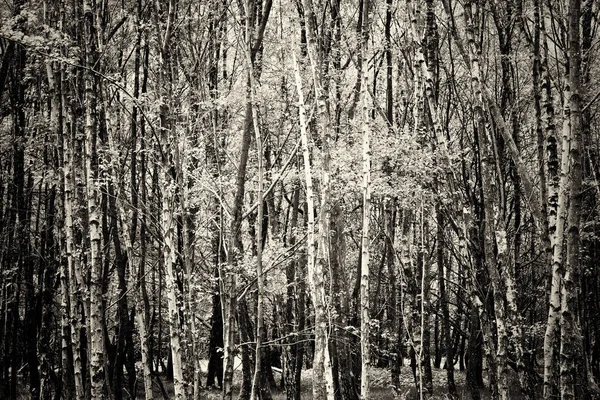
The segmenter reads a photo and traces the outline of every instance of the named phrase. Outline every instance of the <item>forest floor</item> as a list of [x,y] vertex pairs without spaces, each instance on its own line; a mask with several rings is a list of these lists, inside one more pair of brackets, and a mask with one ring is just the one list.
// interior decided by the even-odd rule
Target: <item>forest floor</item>
[[[390,371],[386,369],[374,368],[370,372],[371,384],[371,400],[415,400],[419,398],[410,366],[404,366],[400,378],[400,390],[396,392],[392,387]],[[447,394],[446,373],[444,369],[432,368],[433,375],[434,393],[430,399],[435,400],[449,399]],[[471,397],[466,387],[466,371],[455,370],[455,378],[459,399],[469,400]],[[312,369],[302,371],[301,390],[303,400],[312,400]],[[173,388],[172,383],[166,380],[163,375],[160,380],[168,396],[164,396],[156,380],[153,389],[155,399],[169,399],[173,397]],[[200,400],[214,400],[221,399],[221,391],[217,388],[201,388]],[[237,398],[241,381],[241,369],[237,369],[234,374],[234,398]],[[281,389],[277,388],[272,391],[273,400],[286,400],[286,393]],[[31,398],[25,385],[21,385],[20,392],[17,398],[23,400]],[[510,399],[518,400],[525,398],[517,391],[518,385],[512,385],[513,390],[510,394]],[[143,383],[139,380],[135,399],[144,399]],[[483,400],[489,399],[490,395],[487,390],[483,390],[481,394]],[[275,378],[278,382],[281,377],[275,373]],[[125,392],[123,398],[132,399]],[[205,373],[201,380],[205,382]]]
[[[409,400],[418,399],[418,395],[410,366],[403,367],[400,379],[401,387],[399,391],[395,392],[391,385],[391,375],[389,370],[385,369],[373,368],[370,375],[371,379],[371,399],[376,400],[385,400],[404,399]],[[437,369],[433,368],[434,395],[430,399],[435,400],[448,399],[447,393],[446,376],[446,371],[443,369]],[[312,370],[303,370],[301,384],[302,388],[302,400],[308,400],[313,399],[312,392]],[[466,387],[466,371],[455,370],[455,377],[459,398],[467,400],[470,396]],[[201,394],[200,400],[216,400],[221,398],[221,393],[219,389],[204,389]],[[272,390],[273,400],[286,400],[286,395],[282,389]],[[234,399],[239,391],[239,386],[241,378],[241,372],[235,374],[234,381]],[[513,392],[509,397],[516,400],[523,398],[519,392]],[[482,393],[482,399],[487,399],[491,396],[485,389]],[[154,398],[160,399],[162,396],[159,391]],[[281,377],[276,374],[275,378],[277,380]],[[516,389],[518,385],[512,385]]]

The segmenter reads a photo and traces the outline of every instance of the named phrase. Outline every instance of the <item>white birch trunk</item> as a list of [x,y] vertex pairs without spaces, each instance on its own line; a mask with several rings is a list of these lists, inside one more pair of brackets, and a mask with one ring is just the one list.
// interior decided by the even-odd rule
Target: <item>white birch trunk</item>
[[[91,396],[92,400],[104,398],[104,386],[106,375],[104,369],[104,351],[102,274],[102,249],[100,223],[100,212],[99,189],[100,179],[98,167],[98,159],[95,147],[97,139],[97,118],[96,114],[97,96],[94,86],[95,76],[87,70],[84,74],[85,86],[85,173],[88,222],[88,231],[90,246],[88,261],[90,276],[90,290],[89,299],[90,309],[88,334],[90,338],[89,359],[91,386]],[[96,38],[94,34],[95,24],[93,11],[88,1],[83,0],[83,10],[85,21],[86,64],[93,68]]]
[[160,95],[160,143],[157,143],[160,160],[159,171],[159,181],[162,186],[162,194],[161,229],[163,237],[162,250],[162,255],[165,268],[165,289],[167,297],[170,344],[173,367],[173,382],[175,399],[182,400],[186,399],[185,384],[183,374],[183,366],[181,342],[181,326],[180,322],[175,270],[176,260],[175,226],[176,228],[175,210],[180,208],[176,201],[175,195],[177,183],[171,174],[173,153],[172,146],[176,145],[177,138],[175,133],[176,127],[170,110],[173,103],[173,80],[177,77],[173,70],[172,55],[172,36],[177,14],[177,0],[169,0],[167,11],[167,18],[164,22],[164,33],[160,42],[161,66],[159,77],[162,87]]
[[181,332],[179,312],[179,308],[177,302],[177,290],[174,266],[176,262],[176,249],[174,241],[174,231],[176,222],[174,218],[173,211],[176,206],[174,197],[175,185],[169,173],[169,165],[163,162],[159,175],[163,185],[162,216],[162,220],[161,228],[163,236],[163,258],[166,270],[165,278],[168,309],[168,315],[171,351],[173,366],[173,382],[175,399],[180,400],[185,399],[182,358],[181,341]]
[[88,224],[90,244],[89,268],[90,272],[90,298],[89,333],[91,338],[90,353],[90,370],[92,399],[100,399],[104,397],[103,391],[105,375],[104,370],[104,356],[102,294],[102,254],[100,228],[100,206],[98,197],[97,180],[93,165],[94,152],[92,146],[92,142],[95,138],[93,119],[89,110],[90,96],[94,96],[89,88],[86,92],[86,98],[88,106],[86,110],[86,177],[88,220]]
[[576,394],[583,395],[575,390],[577,368],[575,359],[581,352],[581,336],[579,332],[577,311],[578,307],[577,288],[579,275],[581,207],[582,203],[583,159],[581,149],[582,137],[581,92],[581,42],[580,24],[581,0],[569,0],[568,5],[568,31],[569,45],[568,54],[569,72],[567,86],[570,90],[569,96],[565,96],[565,102],[568,102],[570,109],[569,119],[570,119],[571,146],[568,153],[570,166],[568,179],[570,184],[569,199],[569,207],[567,217],[568,230],[566,260],[561,291],[560,328],[561,345],[560,350],[560,394],[562,400],[571,400],[576,398]]
[[[307,48],[313,79],[316,108],[317,133],[321,136],[321,151],[320,190],[321,198],[320,202],[318,247],[313,265],[313,273],[308,272],[312,288],[313,304],[315,308],[315,342],[314,363],[313,398],[333,400],[334,396],[333,379],[331,364],[329,359],[327,301],[325,293],[324,281],[325,273],[329,265],[329,233],[331,184],[330,179],[330,158],[331,124],[328,112],[328,98],[323,89],[323,84],[326,78],[323,74],[324,60],[318,44],[315,9],[312,0],[303,0],[304,13],[306,25],[307,41]],[[299,70],[297,67],[297,84],[300,78]],[[314,209],[309,207],[309,215],[313,213]],[[302,85],[298,85],[300,94]]]
[[[362,254],[361,259],[360,307],[361,311],[361,356],[362,360],[361,365],[361,399],[365,400],[369,398],[369,385],[370,356],[369,341],[370,334],[369,295],[369,247],[370,243],[369,230],[371,200],[370,181],[370,165],[371,161],[370,136],[370,124],[368,87],[367,48],[367,44],[365,40],[362,47],[363,55],[363,76],[362,89],[363,93],[362,98],[363,110],[362,114],[363,122],[363,147],[362,151],[363,165],[363,210],[362,227],[361,250]],[[368,12],[363,12],[363,18],[368,20]],[[365,11],[368,11],[368,0],[365,0]]]
[[73,355],[74,378],[75,394],[78,398],[83,398],[84,394],[84,386],[83,381],[80,339],[80,334],[81,324],[77,314],[79,314],[78,305],[81,299],[81,285],[82,285],[79,255],[75,247],[75,243],[73,215],[73,205],[75,196],[75,192],[73,152],[73,143],[71,132],[66,132],[63,136],[64,160],[63,176],[64,184],[64,209],[65,231],[65,243],[67,266],[65,273],[68,286],[65,295],[68,295],[71,343]]
[[[66,226],[66,193],[69,192],[71,202],[72,197],[72,188],[68,182],[70,180],[71,174],[68,163],[69,156],[65,154],[66,151],[65,146],[69,144],[68,137],[63,131],[62,126],[58,120],[59,116],[62,112],[59,108],[61,107],[60,98],[63,94],[57,92],[57,80],[53,68],[53,63],[46,60],[46,66],[49,90],[52,104],[51,115],[51,122],[52,128],[56,133],[56,140],[62,150],[59,157],[62,156],[63,160],[61,180],[58,186],[61,187],[62,197],[61,195],[62,202],[63,220]],[[69,346],[71,342],[70,337],[70,330],[69,287],[68,270],[72,261],[72,243],[73,238],[72,229],[72,216],[70,215],[71,230],[69,236],[64,228],[65,245],[64,249],[61,244],[61,251],[65,251],[67,264],[61,263],[59,273],[60,278],[61,296],[60,310],[61,318],[61,364],[64,372],[70,369],[68,353]],[[72,394],[69,379],[68,373],[63,373],[62,385],[68,396]]]
[[[315,349],[313,365],[313,399],[333,399],[333,378],[329,358],[327,321],[326,316],[325,293],[323,281],[323,270],[317,257],[314,211],[315,206],[307,128],[306,112],[302,88],[302,82],[300,72],[296,58],[294,53],[293,57],[295,76],[299,100],[300,127],[303,152],[305,176],[308,215],[307,240],[308,256],[307,269],[312,298],[315,309]],[[321,252],[328,253],[322,248],[329,244],[322,238],[326,235],[321,231],[319,246]],[[321,221],[326,220],[325,216],[321,213]]]
[[[570,188],[569,175],[569,155],[571,144],[570,107],[566,99],[563,111],[562,146],[561,157],[560,178],[558,190],[558,201],[556,215],[556,229],[552,241],[552,277],[550,291],[548,318],[544,338],[544,398],[550,398],[553,392],[555,371],[554,361],[555,357],[555,345],[560,315],[560,296],[562,284],[562,276],[564,268],[563,263],[564,252],[563,248],[567,211],[567,205]],[[569,98],[569,92],[565,91],[565,99]]]

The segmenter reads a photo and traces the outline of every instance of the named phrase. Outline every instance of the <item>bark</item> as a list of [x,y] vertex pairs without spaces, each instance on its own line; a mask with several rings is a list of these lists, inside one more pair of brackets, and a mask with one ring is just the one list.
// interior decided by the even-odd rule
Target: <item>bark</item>
[[[173,369],[173,380],[176,399],[185,399],[181,340],[181,331],[178,301],[178,291],[175,272],[176,256],[176,246],[174,238],[174,228],[176,223],[173,210],[177,208],[175,201],[175,183],[170,175],[171,166],[168,155],[164,154],[162,158],[160,169],[160,179],[165,185],[163,190],[161,227],[163,238],[162,256],[166,272],[165,277],[165,288],[167,296],[170,344]],[[165,123],[162,127],[163,131],[162,140],[164,144],[164,152],[173,140],[167,132],[172,129]],[[162,120],[166,123],[167,114],[166,106],[162,108]]]
[[360,311],[361,353],[361,386],[360,393],[361,399],[366,400],[370,397],[369,392],[370,388],[369,373],[371,364],[369,343],[370,339],[370,324],[369,273],[370,242],[369,231],[371,200],[370,174],[371,164],[370,123],[370,99],[368,95],[368,53],[369,17],[370,0],[363,0],[363,21],[362,30],[363,38],[361,50],[363,68],[362,81],[362,152],[363,174],[362,184],[363,198],[363,206],[361,248]]
[[549,308],[544,339],[543,351],[544,359],[544,386],[543,395],[546,400],[558,394],[557,376],[555,343],[557,334],[560,303],[561,272],[563,256],[563,246],[566,206],[568,159],[567,155],[570,140],[563,126],[562,148],[565,151],[561,155],[559,164],[557,137],[554,119],[554,111],[552,91],[548,61],[549,54],[544,21],[545,17],[542,4],[540,4],[540,15],[539,19],[540,33],[543,39],[542,44],[542,77],[543,105],[545,124],[545,139],[546,161],[545,166],[548,177],[548,231],[550,242],[549,261],[551,273],[548,286]]
[[73,362],[74,386],[76,398],[85,398],[84,386],[81,344],[82,321],[79,315],[83,305],[81,297],[83,284],[81,274],[80,251],[76,242],[74,223],[74,200],[77,195],[75,178],[74,143],[73,123],[72,119],[66,122],[71,131],[63,135],[65,153],[63,170],[64,192],[65,245],[67,264],[67,280],[69,300],[70,331],[72,348]]
[[425,236],[428,231],[428,225],[425,220],[424,209],[421,208],[418,238],[417,263],[417,275],[420,279],[420,294],[419,298],[420,312],[420,326],[422,346],[419,356],[419,361],[422,366],[422,374],[420,384],[423,389],[422,397],[427,398],[433,396],[433,380],[431,366],[431,340],[430,323],[431,316],[430,293],[431,286],[430,267],[431,265],[429,260],[425,260],[426,249]]
[[162,67],[159,71],[159,78],[162,86],[159,94],[161,102],[159,108],[160,134],[158,146],[158,178],[162,186],[162,204],[160,224],[160,229],[162,236],[162,260],[165,270],[165,288],[168,308],[167,317],[169,329],[170,359],[172,363],[174,398],[179,399],[185,399],[186,395],[182,354],[182,331],[180,311],[178,300],[179,289],[177,283],[176,269],[177,263],[177,241],[175,229],[177,225],[175,211],[180,209],[176,195],[178,191],[177,175],[173,149],[177,142],[176,127],[172,109],[174,105],[173,88],[177,67],[174,55],[173,29],[176,23],[178,4],[178,0],[170,0],[164,9],[157,9],[156,24],[157,29],[164,26],[164,32],[159,32],[162,39],[159,44],[159,48]]
[[[103,259],[100,226],[101,209],[98,186],[98,173],[99,161],[96,151],[98,143],[97,98],[97,89],[95,77],[89,71],[85,75],[85,157],[87,213],[88,217],[87,225],[90,244],[90,255],[88,260],[90,275],[90,285],[89,302],[90,306],[89,323],[90,347],[90,363],[91,399],[102,399],[105,394],[105,377],[103,307]],[[89,68],[93,68],[96,62],[97,36],[95,16],[90,3],[84,0],[83,5],[83,12],[85,20],[85,34],[86,64]]]
[[[534,12],[533,35],[532,47],[533,53],[532,76],[532,89],[534,101],[535,128],[537,143],[537,154],[538,168],[540,180],[540,190],[542,213],[548,217],[543,220],[542,238],[545,248],[547,264],[550,264],[552,247],[551,242],[549,216],[549,185],[555,176],[550,176],[550,172],[546,167],[545,147],[546,135],[544,131],[544,124],[542,108],[542,100],[543,96],[542,91],[544,84],[542,77],[542,73],[545,67],[542,57],[542,30],[541,26],[542,22],[542,13],[540,0],[534,0]],[[520,23],[521,29],[524,29],[524,23]]]
[[[73,261],[72,246],[73,248],[72,216],[70,215],[70,224],[68,228],[66,222],[66,204],[67,182],[70,181],[71,171],[66,172],[70,167],[67,161],[67,152],[72,151],[65,148],[70,142],[68,133],[64,131],[63,98],[62,73],[57,78],[51,65],[47,63],[47,70],[49,85],[52,89],[55,98],[53,102],[53,115],[56,119],[54,124],[59,150],[59,158],[61,162],[60,177],[60,194],[59,207],[62,212],[59,219],[63,227],[60,250],[65,256],[66,261],[59,265],[61,301],[60,305],[61,321],[61,358],[62,376],[61,389],[67,398],[75,396],[73,365],[74,365],[70,330],[70,309],[69,268]],[[68,192],[72,197],[72,189],[69,182]]]
[[[563,96],[565,100],[563,111],[563,121],[561,155],[560,176],[558,185],[555,224],[555,229],[552,244],[553,248],[552,261],[552,277],[550,291],[548,317],[544,339],[544,397],[548,398],[556,392],[555,381],[556,368],[555,363],[556,340],[559,333],[559,324],[561,308],[561,295],[565,272],[564,259],[564,238],[567,221],[568,204],[571,200],[572,188],[572,181],[570,177],[570,156],[573,139],[573,131],[571,125],[571,88],[569,83],[565,88]],[[552,162],[552,153],[556,149],[549,146],[549,170]],[[551,200],[554,195],[549,194]],[[550,202],[551,207],[555,206]]]
[[565,99],[569,111],[564,117],[569,119],[569,128],[571,140],[568,154],[570,167],[568,177],[570,185],[569,189],[569,204],[567,216],[567,241],[566,262],[563,275],[563,284],[561,289],[560,328],[560,391],[561,399],[568,400],[577,398],[581,393],[576,390],[576,373],[575,360],[577,356],[581,354],[581,338],[577,318],[577,282],[579,282],[580,236],[582,193],[582,132],[581,95],[583,90],[581,86],[581,42],[580,26],[581,4],[580,0],[570,0],[568,6],[568,67],[567,86],[570,90]]
[[[328,219],[324,210],[328,203],[327,189],[328,181],[328,172],[325,165],[322,180],[323,190],[321,204],[321,230],[319,240],[319,252],[324,254],[317,254],[317,248],[314,212],[315,206],[308,138],[305,106],[302,88],[302,82],[299,67],[294,55],[295,76],[299,100],[300,124],[304,163],[308,216],[307,238],[308,256],[308,279],[311,291],[312,299],[315,310],[315,347],[313,365],[313,398],[333,400],[333,378],[329,359],[327,322],[324,284],[323,261],[327,259],[327,230],[323,225]],[[315,14],[307,14],[307,20],[312,20]],[[313,32],[314,36],[314,25],[312,25]]]
[[[298,289],[298,298],[296,303],[297,317],[297,332],[304,332],[307,322],[306,314],[307,302],[306,291],[307,263],[307,252],[303,252],[299,260],[296,279],[296,285]],[[304,356],[306,352],[306,347],[304,342],[305,334],[300,334],[298,340],[294,347],[296,358],[294,381],[295,393],[295,398],[300,400],[301,394],[301,374],[304,363]],[[306,226],[308,222],[308,210],[307,203],[304,201],[303,212],[304,220],[303,225]]]
[[[326,73],[329,64],[325,61],[328,48],[319,40],[316,15],[312,0],[302,0],[304,21],[306,25],[307,44],[306,48],[313,79],[314,96],[316,103],[316,123],[313,127],[320,140],[320,196],[319,219],[318,252],[314,253],[316,258],[312,261],[309,254],[308,267],[308,275],[315,312],[315,348],[313,366],[315,377],[313,381],[313,397],[324,399],[333,399],[334,395],[333,384],[333,375],[329,358],[328,341],[328,321],[327,310],[329,305],[325,293],[325,272],[328,268],[330,255],[329,250],[331,194],[331,156],[330,152],[333,130],[331,124],[330,107],[328,95],[328,81]],[[301,90],[300,73],[298,69],[296,76],[299,93]]]

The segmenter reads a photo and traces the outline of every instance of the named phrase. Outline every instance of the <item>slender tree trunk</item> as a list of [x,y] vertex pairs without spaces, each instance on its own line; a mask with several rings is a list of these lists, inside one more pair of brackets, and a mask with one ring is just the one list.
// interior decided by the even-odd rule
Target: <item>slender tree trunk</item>
[[[163,190],[161,227],[163,238],[163,260],[166,271],[166,277],[165,287],[167,295],[169,330],[171,354],[173,367],[173,379],[176,399],[185,399],[181,341],[181,333],[179,309],[178,305],[175,269],[176,260],[176,245],[174,241],[174,231],[176,223],[173,213],[177,206],[175,199],[175,183],[171,176],[171,165],[168,154],[163,154],[160,169],[160,180],[164,186]],[[166,123],[167,111],[163,105],[162,117],[163,123],[162,127],[163,131],[162,139],[164,152],[172,141],[171,135],[167,133],[170,129]]]
[[[176,199],[177,183],[176,168],[174,164],[172,147],[177,145],[176,126],[171,108],[174,103],[172,95],[176,67],[174,58],[173,41],[173,27],[176,23],[178,4],[177,0],[170,0],[164,10],[156,10],[163,15],[157,16],[157,20],[164,23],[164,32],[161,32],[160,53],[162,66],[159,77],[162,85],[160,96],[162,101],[159,108],[160,132],[158,147],[159,156],[158,177],[163,188],[162,193],[162,204],[160,229],[162,234],[162,259],[165,270],[165,288],[167,297],[170,344],[170,356],[172,364],[174,395],[176,399],[186,399],[182,354],[180,310],[178,302],[178,292],[176,271],[177,255],[177,246],[175,232],[177,222],[174,213],[181,208]],[[157,28],[161,25],[157,21]]]
[[[90,255],[88,260],[90,275],[90,292],[89,296],[90,312],[89,319],[90,353],[91,398],[95,400],[104,398],[105,380],[103,308],[103,270],[102,248],[100,226],[100,202],[98,190],[98,173],[99,161],[96,151],[98,143],[97,98],[97,89],[95,76],[89,72],[85,72],[85,154],[86,188],[88,223],[90,246]],[[95,16],[91,5],[88,0],[84,0],[83,7],[83,12],[85,20],[85,32],[86,66],[94,68],[96,60],[97,36]]]
[[569,203],[567,217],[567,244],[566,259],[561,290],[560,327],[560,375],[561,399],[566,400],[575,399],[577,394],[576,387],[576,375],[575,358],[581,354],[580,333],[577,318],[577,282],[579,282],[580,234],[580,226],[582,197],[581,193],[583,172],[581,147],[582,143],[581,84],[581,43],[580,24],[581,0],[570,0],[568,4],[568,68],[567,87],[571,90],[564,96],[568,109],[567,115],[571,140],[568,154],[570,166],[568,176],[569,184]]
[[74,121],[71,117],[67,122],[67,131],[63,137],[63,146],[65,150],[64,161],[64,210],[67,269],[67,275],[69,302],[70,327],[73,361],[74,385],[76,398],[85,398],[84,385],[81,340],[82,321],[79,315],[85,315],[83,306],[82,293],[82,285],[80,251],[76,244],[74,221],[74,202],[77,195],[75,174],[74,147]]
[[362,146],[363,180],[362,178],[363,205],[361,248],[360,306],[361,356],[361,384],[360,395],[363,400],[368,400],[370,387],[369,374],[371,364],[369,343],[370,339],[370,322],[369,275],[370,243],[369,228],[371,204],[370,170],[371,166],[370,121],[370,98],[368,92],[368,56],[369,18],[370,0],[363,0],[363,16],[362,35],[363,39],[361,48],[363,69],[362,80],[362,131],[363,135]]
[[[301,136],[302,140],[307,199],[308,219],[308,237],[307,241],[308,253],[308,280],[310,285],[313,303],[315,310],[315,348],[313,364],[313,398],[333,400],[333,380],[331,366],[329,362],[328,335],[326,312],[323,269],[322,260],[327,259],[328,253],[324,247],[329,246],[325,239],[327,235],[323,220],[327,221],[323,206],[328,202],[326,193],[322,194],[321,223],[321,230],[319,244],[320,252],[324,252],[324,255],[318,256],[316,249],[316,238],[314,214],[314,197],[310,159],[310,152],[309,148],[305,107],[300,70],[294,55],[296,83],[299,100]],[[321,182],[326,186],[328,178]]]

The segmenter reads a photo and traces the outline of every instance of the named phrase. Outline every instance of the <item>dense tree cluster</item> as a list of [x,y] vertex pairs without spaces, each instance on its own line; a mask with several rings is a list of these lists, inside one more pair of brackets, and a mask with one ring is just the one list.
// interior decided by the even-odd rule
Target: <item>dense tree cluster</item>
[[[352,400],[375,398],[369,372],[387,370],[390,396],[493,398],[591,399],[600,396],[600,222],[599,51],[600,3],[593,0],[237,0],[78,0],[13,0],[0,5],[0,396],[8,399],[201,398],[205,390],[219,388],[223,399],[271,399],[273,391],[282,391],[289,400],[302,398],[302,372],[311,369],[313,399]],[[446,385],[434,385],[434,370],[445,369]],[[403,366],[412,372],[412,384],[400,379]],[[455,374],[466,371],[466,384],[458,383]]]

